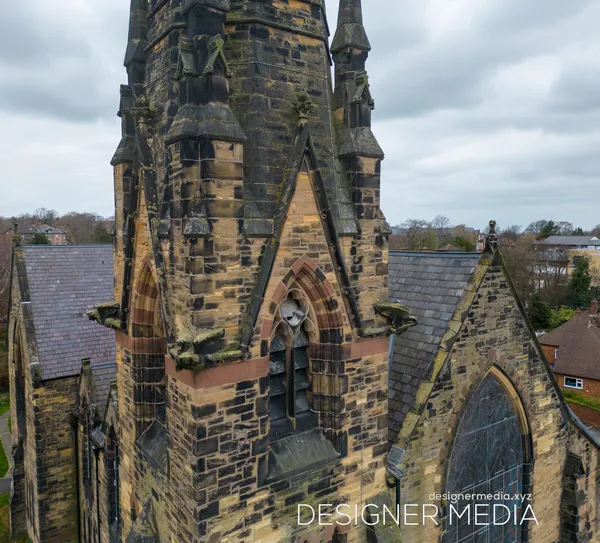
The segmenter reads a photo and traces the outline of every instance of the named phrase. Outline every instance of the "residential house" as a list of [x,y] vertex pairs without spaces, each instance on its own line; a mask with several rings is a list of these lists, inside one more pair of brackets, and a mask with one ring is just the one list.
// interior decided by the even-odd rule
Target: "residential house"
[[[600,272],[600,239],[595,236],[550,236],[549,238],[537,241],[534,244],[539,251],[540,258],[550,262],[550,257],[562,268],[567,276],[575,269],[579,260],[586,257],[590,263],[590,269],[596,268]],[[600,286],[597,279],[595,279],[595,286]]]
[[[578,310],[574,318],[551,332],[540,337],[540,344],[562,390],[575,392],[584,397],[600,400],[600,319],[598,315],[598,302],[594,300],[588,310]],[[600,413],[588,407],[572,405],[572,409],[587,423],[600,427]]]
[[[36,234],[40,233],[47,236],[51,245],[67,245],[67,237],[66,233],[63,229],[44,224],[45,225],[35,225],[29,224],[27,225],[19,225],[17,229],[19,237],[21,243],[26,244],[31,242]],[[0,234],[0,244],[10,245],[15,235],[15,228],[11,227]]]

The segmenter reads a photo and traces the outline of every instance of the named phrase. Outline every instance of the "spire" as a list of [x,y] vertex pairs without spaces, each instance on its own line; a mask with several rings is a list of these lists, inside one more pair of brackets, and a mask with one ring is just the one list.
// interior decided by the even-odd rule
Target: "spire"
[[145,75],[145,66],[146,56],[145,52],[147,28],[148,0],[131,0],[128,42],[124,63],[128,73],[130,86],[143,83]]
[[371,48],[363,23],[362,9],[361,0],[340,0],[338,20],[338,24],[331,48],[331,52],[334,54],[345,48],[352,48],[369,52]]

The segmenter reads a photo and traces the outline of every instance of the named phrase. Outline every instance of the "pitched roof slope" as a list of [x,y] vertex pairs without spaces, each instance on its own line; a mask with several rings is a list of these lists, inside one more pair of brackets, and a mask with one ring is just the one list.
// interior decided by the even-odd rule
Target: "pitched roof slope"
[[113,297],[113,253],[111,245],[66,245],[62,246],[33,245],[22,247],[39,356],[43,379],[51,379],[80,374],[82,358],[90,358],[93,366],[115,364],[115,341],[114,332],[88,320],[86,313],[95,305]]
[[412,408],[418,388],[428,372],[439,347],[440,342],[473,274],[481,255],[477,253],[453,253],[397,252],[391,251],[389,258],[389,298],[391,302],[398,302],[407,306],[411,315],[417,317],[418,325],[396,338],[390,363],[389,394],[389,407],[390,411],[389,428],[392,436],[398,432],[408,412]]
[[537,241],[536,244],[541,245],[556,245],[575,246],[600,245],[600,239],[594,236],[551,236],[545,239]]
[[554,373],[579,377],[600,380],[600,321],[597,317],[589,315],[586,311],[549,333],[539,338],[540,344],[559,348],[558,356],[554,364]]
[[109,364],[98,366],[93,366],[92,370],[94,393],[94,400],[97,405],[104,409],[108,396],[110,390],[111,382],[116,379],[116,363]]

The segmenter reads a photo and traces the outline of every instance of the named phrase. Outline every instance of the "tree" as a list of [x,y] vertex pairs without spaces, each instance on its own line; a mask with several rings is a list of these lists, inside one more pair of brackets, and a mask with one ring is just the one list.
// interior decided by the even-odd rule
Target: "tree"
[[589,267],[589,260],[586,258],[581,258],[576,261],[576,266],[571,276],[567,293],[567,302],[569,306],[574,309],[581,308],[587,308],[590,301],[591,277]]
[[474,252],[475,248],[474,244],[467,240],[463,237],[459,236],[454,238],[453,243],[454,246],[459,248],[461,249],[465,252]]
[[419,250],[425,247],[429,249],[434,249],[438,247],[431,247],[429,243],[432,237],[435,244],[435,234],[431,226],[427,221],[420,219],[409,219],[401,224],[401,228],[404,233],[404,244],[406,249],[411,250]]
[[600,224],[599,224],[595,226],[590,233],[591,236],[594,236],[599,237],[600,235]]
[[37,245],[49,245],[51,244],[50,240],[46,234],[40,232],[36,232],[30,242],[30,244]]
[[49,210],[43,207],[35,210],[33,217],[36,222],[47,224],[51,224],[56,221],[59,217],[57,210]]
[[68,242],[72,244],[96,243],[94,237],[96,224],[103,219],[99,215],[91,213],[85,213],[71,212],[61,217],[55,224],[64,229],[67,235]]
[[580,227],[578,227],[572,231],[571,235],[576,236],[585,236],[586,234],[586,232]]
[[450,225],[450,220],[447,216],[438,215],[432,220],[431,227],[434,229],[437,242],[437,248],[443,247],[449,244],[451,240]]
[[553,329],[557,328],[561,326],[572,319],[576,314],[575,310],[565,306],[563,306],[557,310],[552,310],[551,315],[550,328]]
[[523,226],[514,224],[500,230],[500,238],[507,239],[513,242],[516,242],[520,235]]
[[536,331],[547,330],[552,327],[552,321],[553,313],[548,303],[543,300],[539,293],[535,293],[532,297],[528,305],[528,311],[529,318],[533,327]]
[[550,220],[541,228],[538,234],[538,239],[542,240],[558,234],[559,230],[559,227],[554,221]]
[[94,228],[94,239],[95,243],[102,244],[112,244],[112,235],[106,228],[103,222],[98,222]]

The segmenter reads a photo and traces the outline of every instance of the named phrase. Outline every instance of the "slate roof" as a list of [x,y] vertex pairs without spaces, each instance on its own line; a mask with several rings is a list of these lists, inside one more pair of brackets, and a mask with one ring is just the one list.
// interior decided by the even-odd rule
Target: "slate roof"
[[559,348],[558,356],[554,364],[554,372],[558,374],[589,379],[600,380],[600,319],[595,316],[590,316],[589,312],[585,311],[551,332],[539,338],[540,344]]
[[389,260],[389,302],[398,302],[408,307],[410,315],[415,316],[418,322],[416,326],[395,339],[390,360],[389,397],[389,427],[391,440],[397,434],[408,412],[413,406],[418,388],[425,377],[437,352],[441,340],[470,280],[481,255],[477,253],[443,253],[390,251]]
[[82,358],[91,358],[92,367],[115,363],[115,333],[89,320],[85,314],[96,304],[113,299],[113,251],[110,245],[27,245],[22,247],[39,357],[43,380],[80,375]]
[[593,236],[551,236],[543,240],[536,242],[536,244],[541,245],[552,245],[575,246],[587,246],[589,245],[600,246],[600,239]]
[[94,401],[103,411],[109,394],[111,382],[116,379],[116,363],[92,367],[93,384],[95,397]]

